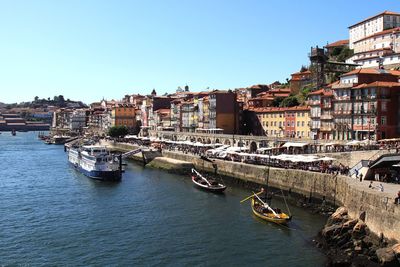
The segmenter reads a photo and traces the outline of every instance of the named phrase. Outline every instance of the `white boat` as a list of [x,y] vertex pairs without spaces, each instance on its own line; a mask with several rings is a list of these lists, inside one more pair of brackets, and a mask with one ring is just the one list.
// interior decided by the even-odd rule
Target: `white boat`
[[122,156],[120,155],[116,157],[115,155],[111,154],[107,148],[103,146],[95,146],[83,146],[79,148],[73,147],[69,148],[68,153],[68,159],[70,164],[77,170],[87,176],[94,179],[110,181],[119,181],[122,176]]

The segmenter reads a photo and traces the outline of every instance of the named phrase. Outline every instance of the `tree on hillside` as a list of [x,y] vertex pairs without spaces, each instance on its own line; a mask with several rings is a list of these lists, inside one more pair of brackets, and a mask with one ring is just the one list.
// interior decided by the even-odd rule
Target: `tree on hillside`
[[272,102],[272,106],[275,107],[279,107],[284,98],[282,97],[275,97]]
[[129,131],[127,127],[125,126],[114,126],[109,129],[108,134],[111,137],[122,137],[128,134]]
[[343,48],[339,55],[337,57],[337,61],[340,62],[345,62],[346,60],[347,59],[351,57],[352,55],[353,57],[354,52],[353,50],[347,47],[346,47],[344,48]]
[[300,71],[301,72],[307,71],[308,69],[306,66],[302,65]]
[[34,102],[38,102],[39,101],[39,97],[37,96],[34,97]]
[[299,103],[296,96],[289,96],[282,100],[281,104],[280,102],[280,107],[291,107],[298,106],[299,104]]

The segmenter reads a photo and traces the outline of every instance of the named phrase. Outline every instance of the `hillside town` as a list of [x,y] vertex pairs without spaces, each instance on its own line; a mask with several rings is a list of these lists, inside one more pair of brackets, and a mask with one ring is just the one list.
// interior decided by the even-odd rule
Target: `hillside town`
[[310,62],[308,66],[302,66],[299,72],[292,73],[286,83],[258,84],[243,88],[203,90],[193,90],[188,85],[178,88],[175,93],[160,95],[154,88],[149,95],[138,94],[126,95],[120,100],[103,100],[90,104],[88,108],[76,108],[66,107],[54,111],[52,119],[52,129],[59,131],[66,130],[76,132],[89,131],[105,135],[111,126],[126,126],[133,135],[158,137],[161,132],[240,135],[265,137],[266,140],[315,140],[340,142],[389,139],[398,137],[400,129],[398,114],[399,101],[400,55],[400,13],[386,11],[349,26],[349,39],[336,41],[321,47],[312,47],[309,54]]
[[[126,261],[127,265],[151,265],[146,261],[159,254],[156,264],[199,265],[247,265],[264,266],[266,262],[281,266],[323,266],[400,266],[400,12],[384,11],[348,26],[348,36],[307,48],[308,62],[288,71],[289,77],[284,81],[262,81],[235,88],[193,88],[190,83],[182,83],[176,88],[143,88],[111,99],[101,98],[92,103],[70,100],[61,95],[46,98],[32,97],[33,101],[9,104],[0,103],[0,127],[3,169],[4,191],[10,192],[4,209],[10,207],[9,214],[23,216],[18,230],[19,219],[11,220],[5,215],[6,233],[10,232],[10,251],[22,244],[31,243],[37,239],[60,249],[60,254],[86,256],[88,266],[113,253],[107,249],[116,246],[118,259],[104,262],[98,265],[112,265],[135,252],[140,261]],[[249,259],[241,263],[216,259],[239,255],[238,259],[249,254]],[[239,247],[225,248],[239,242],[253,245],[241,253]],[[72,242],[97,245],[87,252]],[[150,256],[143,256],[135,243],[143,243]],[[163,260],[162,251],[171,248],[171,260]],[[316,250],[314,255],[305,260],[310,244]],[[47,259],[41,248],[32,258]],[[197,254],[206,254],[204,259],[196,261]],[[126,256],[120,253],[121,248],[129,248]],[[272,261],[282,253],[279,263]],[[319,259],[322,250],[327,258]],[[21,234],[24,239],[14,244]],[[108,243],[109,236],[116,243]]]

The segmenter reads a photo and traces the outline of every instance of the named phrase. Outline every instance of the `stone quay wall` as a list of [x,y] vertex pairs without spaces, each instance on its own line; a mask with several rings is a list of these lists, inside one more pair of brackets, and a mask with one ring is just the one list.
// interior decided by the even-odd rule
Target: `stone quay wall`
[[[361,183],[355,179],[345,176],[291,169],[270,168],[269,173],[269,185],[276,188],[310,197],[327,201],[338,206],[344,206],[348,209],[350,217],[358,218],[361,212],[365,212],[366,216],[365,222],[374,234],[379,235],[383,234],[387,238],[400,242],[400,209],[399,205],[394,204],[394,196],[389,194],[368,188],[367,181]],[[265,184],[268,172],[265,166],[260,166],[228,161],[216,160],[218,168],[218,173],[224,175],[259,184]],[[199,169],[203,169],[210,172],[214,170],[211,163],[203,161],[197,156],[167,151],[163,151],[163,156],[169,158],[175,159],[181,162],[190,162]],[[157,157],[151,165],[157,166]]]
[[[219,174],[236,178],[246,182],[256,183],[262,185],[266,183],[266,178],[269,172],[269,186],[298,194],[311,198],[322,200],[323,199],[337,206],[345,206],[348,210],[350,216],[354,218],[358,218],[361,212],[365,212],[365,221],[372,232],[379,236],[382,234],[387,238],[400,242],[400,205],[394,205],[394,195],[368,188],[368,181],[360,182],[355,179],[345,176],[298,170],[292,169],[270,168],[269,171],[263,166],[220,160],[214,160],[217,164]],[[161,157],[157,157],[147,165],[151,167],[160,168],[172,171],[177,170],[180,172],[189,172],[192,166],[211,172],[215,171],[212,164],[201,159],[197,156],[164,150]],[[339,158],[345,162],[350,160],[357,161],[368,158],[374,155],[378,151],[367,151],[359,152],[341,153],[340,158],[337,153],[332,153],[332,157]],[[119,151],[129,151],[138,147],[130,144],[126,144],[107,142],[101,143]],[[135,160],[143,161],[141,153],[131,156],[131,158]]]

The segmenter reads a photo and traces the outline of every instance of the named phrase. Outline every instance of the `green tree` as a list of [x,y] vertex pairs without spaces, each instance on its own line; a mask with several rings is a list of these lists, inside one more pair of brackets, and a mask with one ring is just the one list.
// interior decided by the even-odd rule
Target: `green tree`
[[296,96],[290,96],[282,100],[281,104],[280,102],[280,107],[289,107],[298,106],[299,104],[299,102]]
[[275,107],[279,107],[281,103],[284,99],[283,97],[275,97],[272,102],[272,106]]
[[337,61],[340,62],[345,62],[345,60],[351,57],[352,55],[353,57],[354,52],[353,50],[346,47],[342,49],[342,50],[337,57]]
[[109,129],[108,134],[111,137],[122,137],[128,134],[129,131],[127,127],[125,126],[114,126]]
[[34,102],[38,102],[39,98],[40,97],[36,96],[34,98]]

